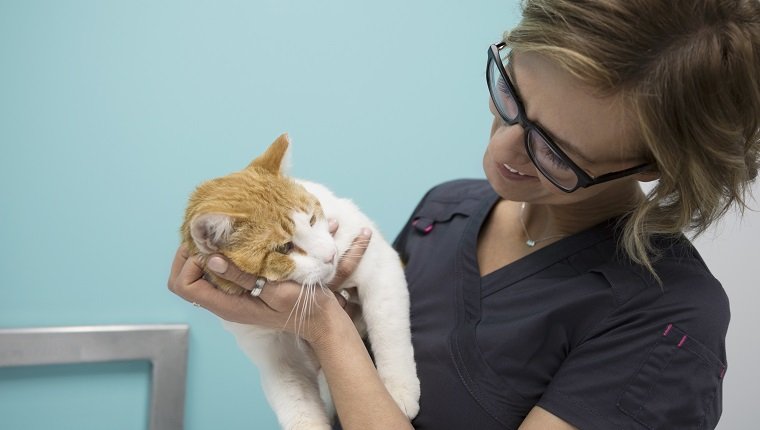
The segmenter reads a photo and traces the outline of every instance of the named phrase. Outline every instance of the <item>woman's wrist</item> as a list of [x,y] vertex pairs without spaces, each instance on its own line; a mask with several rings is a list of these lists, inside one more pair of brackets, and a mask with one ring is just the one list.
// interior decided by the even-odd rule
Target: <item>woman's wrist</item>
[[323,351],[332,349],[337,344],[344,342],[353,335],[357,333],[355,325],[347,313],[336,303],[335,306],[338,309],[333,309],[332,303],[329,309],[324,309],[320,312],[324,312],[322,324],[317,328],[307,340],[318,355]]

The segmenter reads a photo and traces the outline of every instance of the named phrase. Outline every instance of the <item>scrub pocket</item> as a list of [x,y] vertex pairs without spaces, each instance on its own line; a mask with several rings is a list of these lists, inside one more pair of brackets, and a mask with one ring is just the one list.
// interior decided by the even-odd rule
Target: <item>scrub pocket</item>
[[412,225],[418,234],[426,235],[432,232],[436,225],[449,222],[455,215],[459,215],[470,216],[477,208],[478,204],[477,200],[468,199],[463,201],[449,202],[431,201],[417,212],[412,220]]
[[713,428],[716,424],[721,412],[722,380],[726,367],[716,355],[682,330],[670,323],[659,336],[659,340],[620,397],[617,405],[620,410],[649,429],[694,429]]

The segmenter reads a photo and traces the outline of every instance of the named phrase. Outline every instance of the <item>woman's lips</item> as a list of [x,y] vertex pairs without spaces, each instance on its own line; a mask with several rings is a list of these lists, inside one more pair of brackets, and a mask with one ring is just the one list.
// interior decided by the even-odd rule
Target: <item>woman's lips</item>
[[505,163],[496,162],[497,169],[501,176],[508,180],[517,181],[535,180],[538,178],[535,176],[528,175],[517,170]]
[[507,168],[511,173],[515,173],[520,175],[523,176],[529,176],[524,173],[520,172],[516,169],[515,169],[506,163],[503,163],[503,166]]

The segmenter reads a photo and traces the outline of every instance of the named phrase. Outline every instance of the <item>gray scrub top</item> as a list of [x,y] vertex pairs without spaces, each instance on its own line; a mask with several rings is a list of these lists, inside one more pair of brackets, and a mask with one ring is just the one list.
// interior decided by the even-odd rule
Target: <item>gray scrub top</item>
[[726,293],[685,237],[657,238],[654,245],[664,253],[654,266],[662,281],[661,287],[646,270],[620,257],[614,219],[552,244],[481,278],[476,257],[477,236],[486,217],[499,198],[485,180],[460,180],[439,185],[426,194],[393,244],[405,262],[411,300],[412,337],[421,385],[420,412],[413,422],[415,429],[516,429],[533,406],[538,405],[581,429],[713,429],[720,417],[722,380],[726,370],[725,337],[730,315]]

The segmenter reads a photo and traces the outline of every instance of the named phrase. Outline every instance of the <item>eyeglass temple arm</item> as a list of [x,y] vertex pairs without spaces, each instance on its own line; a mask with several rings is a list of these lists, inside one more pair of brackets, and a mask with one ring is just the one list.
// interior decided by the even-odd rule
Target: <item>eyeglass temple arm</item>
[[617,179],[634,174],[643,172],[648,171],[655,171],[655,165],[650,162],[639,165],[620,171],[608,173],[597,177],[592,178],[592,182],[588,185],[596,184],[613,180]]

